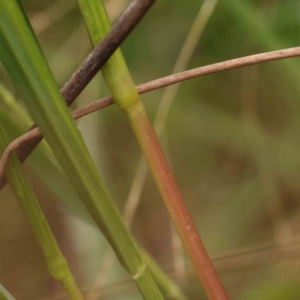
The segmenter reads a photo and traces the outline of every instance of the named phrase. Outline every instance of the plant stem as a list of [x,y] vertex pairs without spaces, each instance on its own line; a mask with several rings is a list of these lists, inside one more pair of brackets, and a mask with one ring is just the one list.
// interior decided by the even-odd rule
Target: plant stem
[[[114,25],[107,35],[91,53],[79,68],[65,84],[60,91],[68,106],[71,105],[76,98],[101,68],[106,61],[115,50],[122,42],[143,16],[152,4],[154,0],[141,1],[134,1],[124,12]],[[41,138],[31,142],[23,148],[17,150],[17,154],[21,162],[23,163],[43,138]],[[22,5],[21,0],[14,0],[18,6],[27,24],[32,34],[34,34]],[[0,190],[5,186],[7,182],[6,178],[0,176]],[[31,130],[36,127],[35,123],[30,129]],[[1,0],[5,6],[6,0]]]
[[146,300],[155,300],[163,298],[141,256],[139,250],[124,223],[102,178],[99,173],[70,113],[70,111],[61,95],[54,78],[41,51],[36,39],[29,27],[18,5],[16,0],[0,0],[0,57],[6,69],[18,91],[21,95],[33,119],[41,131],[69,180],[71,184],[99,228],[103,233],[115,252],[120,262],[132,277]]
[[[33,229],[35,235],[46,259],[48,269],[51,276],[60,282],[72,300],[82,300],[84,299],[76,283],[65,259],[59,247],[48,223],[35,195],[25,175],[22,170],[20,163],[14,150],[10,155],[6,171],[6,175],[10,184],[14,191],[21,206]],[[3,152],[7,144],[4,132],[0,123],[0,151]]]
[[226,293],[216,273],[208,255],[198,234],[195,226],[187,209],[172,175],[151,125],[147,117],[145,109],[140,102],[136,102],[124,110],[129,119],[134,132],[142,149],[156,183],[164,200],[170,215],[172,219],[197,273],[210,300],[211,299],[227,299]]
[[[124,111],[128,118],[159,189],[173,221],[198,275],[209,298],[210,299],[228,299],[226,292],[216,273],[208,255],[197,232],[196,228],[181,196],[162,151],[157,138],[149,121],[144,107],[141,101],[137,90],[132,80],[125,61],[119,48],[111,57],[102,69],[102,72],[115,103]],[[105,36],[111,25],[103,4],[100,0],[87,1],[85,0],[77,0],[81,9],[92,43],[95,45]]]

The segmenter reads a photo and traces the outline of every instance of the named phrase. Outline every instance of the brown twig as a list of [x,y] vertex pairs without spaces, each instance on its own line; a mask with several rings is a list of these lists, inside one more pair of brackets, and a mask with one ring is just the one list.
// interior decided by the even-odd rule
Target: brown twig
[[[243,57],[209,65],[202,67],[197,68],[183,72],[161,78],[137,86],[138,92],[142,94],[180,82],[206,75],[223,71],[261,63],[277,60],[300,56],[300,47],[286,49],[269,52],[253,55]],[[74,118],[77,119],[81,117],[96,111],[113,104],[113,100],[111,95],[88,104],[82,107],[77,109],[72,112]]]
[[[151,81],[147,83],[137,86],[139,93],[142,94],[151,91],[173,84],[201,76],[236,68],[277,60],[300,56],[300,47],[294,47],[296,48],[291,48],[242,57],[193,69]],[[32,144],[42,139],[41,134],[37,128],[21,136],[9,144],[2,156],[0,160],[0,189],[4,186],[3,181],[5,165],[10,151],[17,150],[17,153],[22,153]],[[77,119],[113,104],[113,100],[112,97],[108,96],[79,108],[71,112],[74,119]]]
[[[92,79],[109,58],[120,45],[137,24],[155,1],[156,0],[133,0],[117,21],[109,32],[91,53],[77,71],[72,76],[69,81],[65,84],[61,90],[61,92],[68,106],[71,104]],[[25,146],[15,148],[20,161],[23,163],[43,138],[40,134],[36,139],[30,139],[28,143],[20,143]],[[3,162],[1,162],[2,169],[0,169],[0,190],[6,185],[7,181],[3,173]],[[30,131],[37,127],[34,124],[30,129]]]

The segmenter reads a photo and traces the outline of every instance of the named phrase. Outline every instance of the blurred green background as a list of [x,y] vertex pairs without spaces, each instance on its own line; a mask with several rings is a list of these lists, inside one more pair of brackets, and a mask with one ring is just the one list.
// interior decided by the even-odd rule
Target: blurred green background
[[[300,218],[299,202],[300,194],[300,65],[299,57],[219,73],[191,80],[181,85],[168,117],[162,144],[187,205],[231,299],[300,299],[300,242],[299,238]],[[111,268],[105,269],[109,245],[78,205],[74,192],[52,158],[45,156],[45,144],[39,147],[25,165],[26,170],[54,232],[77,280],[89,299],[142,299],[137,290],[123,269],[115,262]],[[242,56],[297,46],[300,41],[300,0],[295,0],[219,0],[198,43],[188,67],[189,69]],[[158,0],[141,22],[121,46],[135,83],[139,84],[171,74],[181,48],[203,2],[192,0]],[[0,282],[18,299],[66,299],[60,286],[49,277],[41,252],[9,186],[0,193]],[[120,210],[123,210],[141,153],[126,119],[117,107],[112,106],[78,120],[78,126],[107,185]],[[92,49],[75,0],[22,0],[42,48],[60,87],[64,84]],[[199,282],[178,242],[162,200],[150,175],[148,175],[132,227],[132,233],[186,293],[190,299],[206,299]],[[28,129],[31,121],[27,115],[21,117],[18,108],[25,114],[21,99],[15,92],[3,68],[0,67],[0,81],[16,98],[10,103],[6,94],[0,91],[0,119],[6,124],[12,139]],[[109,94],[101,75],[97,75],[72,107],[79,107]],[[163,92],[162,88],[142,96],[151,120],[153,120]],[[130,1],[126,0],[106,0],[110,18],[114,21]],[[104,280],[101,289],[95,287],[99,281]]]

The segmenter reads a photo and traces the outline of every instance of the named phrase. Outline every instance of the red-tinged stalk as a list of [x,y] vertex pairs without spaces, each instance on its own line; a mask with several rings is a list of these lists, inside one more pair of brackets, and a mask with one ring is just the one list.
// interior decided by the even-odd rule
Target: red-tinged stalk
[[[195,226],[182,198],[162,151],[157,138],[148,119],[146,111],[127,67],[125,60],[120,49],[118,49],[107,62],[102,69],[102,72],[115,103],[124,111],[128,118],[135,134],[166,205],[171,216],[198,275],[210,300],[224,300],[228,299],[225,289],[220,281],[208,255],[198,234]],[[111,25],[104,6],[101,0],[77,0],[85,21],[92,42],[94,46],[102,39],[109,30]]]
[[210,300],[211,299],[228,299],[226,292],[220,281],[204,246],[198,234],[197,230],[189,213],[165,158],[156,136],[147,116],[144,106],[139,100],[130,105],[123,110],[128,117],[132,128],[134,132],[158,187],[173,221],[197,273]]

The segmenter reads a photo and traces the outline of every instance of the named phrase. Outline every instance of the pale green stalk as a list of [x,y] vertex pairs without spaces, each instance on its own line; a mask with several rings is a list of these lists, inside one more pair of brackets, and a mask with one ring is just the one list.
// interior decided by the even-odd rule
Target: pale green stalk
[[[201,4],[199,12],[194,21],[184,43],[173,69],[173,74],[185,71],[205,27],[213,12],[218,0],[206,0]],[[126,225],[130,228],[139,203],[143,187],[147,177],[148,167],[143,156],[141,156],[135,173],[132,182],[123,213],[123,218]],[[160,102],[154,122],[154,129],[159,139],[162,135],[167,117],[180,85],[180,83],[166,87]],[[182,243],[179,240],[179,251],[177,251],[179,255],[175,255],[175,250],[174,252],[175,260],[174,258],[175,264],[181,265],[178,270],[183,271],[184,261],[183,254],[180,248]],[[100,270],[95,281],[95,286],[103,286],[103,274],[104,270]],[[108,260],[112,266],[114,257],[109,252],[105,257],[106,261],[105,266],[105,273],[108,269],[107,264]],[[174,230],[172,230],[172,240],[177,242],[178,236]],[[97,296],[96,292],[90,300],[95,300]],[[153,275],[154,279],[156,280],[155,275]]]
[[[8,162],[5,174],[11,186],[14,191],[21,206],[33,229],[35,235],[46,259],[48,270],[51,276],[60,282],[72,300],[82,300],[84,299],[78,287],[68,266],[67,262],[62,254],[54,236],[42,210],[34,193],[25,175],[22,170],[21,164],[18,159],[16,153],[12,152]],[[7,143],[2,124],[0,124],[0,153],[5,150]]]
[[[129,73],[127,65],[119,48],[108,61],[102,69],[102,72],[115,103],[122,109],[128,118],[138,141],[148,163],[151,171],[173,221],[198,275],[208,296],[212,300],[222,300],[228,299],[226,292],[219,279],[188,211],[178,189],[149,120],[145,109]],[[103,4],[101,0],[77,0],[84,18],[93,45],[96,45],[105,35],[109,30],[111,25]]]
[[[50,151],[49,147],[40,147],[48,145],[46,143],[42,142],[31,155],[27,162],[36,174],[51,191],[53,193],[74,212],[81,218],[91,223],[92,221],[86,212],[85,208],[81,203],[77,196],[69,186],[64,175],[58,165],[55,163],[53,155]],[[27,128],[31,125],[32,121],[24,112],[16,101],[11,93],[0,83],[0,99],[2,100],[1,105],[4,109],[5,115],[2,114],[0,109],[0,118],[4,126],[5,127],[10,128],[10,140],[24,133],[16,127],[18,126],[8,116],[11,112],[11,117],[19,121],[20,125]],[[162,292],[168,299],[187,300],[183,293],[175,283],[166,276],[162,270],[148,254],[142,250],[141,253],[155,281]],[[100,272],[95,284],[95,287],[99,287],[99,294],[101,291],[102,283],[106,277],[108,271],[106,267],[104,273]],[[115,256],[113,251],[109,251],[109,256],[105,256],[103,260],[110,265],[115,261]],[[98,299],[96,288],[94,294],[93,292],[89,299]]]
[[23,98],[33,120],[38,126],[72,185],[96,223],[112,246],[120,261],[135,281],[145,299],[153,300],[163,299],[147,268],[133,239],[124,224],[100,175],[65,103],[37,42],[16,0],[0,0],[0,56],[5,67],[14,84]]
[[[51,193],[61,201],[65,206],[69,208],[72,213],[74,213],[82,219],[89,223],[94,225],[93,220],[80,200],[70,185],[68,180],[57,163],[53,154],[47,143],[43,140],[31,155],[25,163],[43,183]],[[30,128],[32,121],[29,116],[25,113],[24,108],[20,105],[9,91],[0,83],[0,118],[3,126],[11,129],[7,133],[8,140],[12,140],[25,133],[26,129]]]

